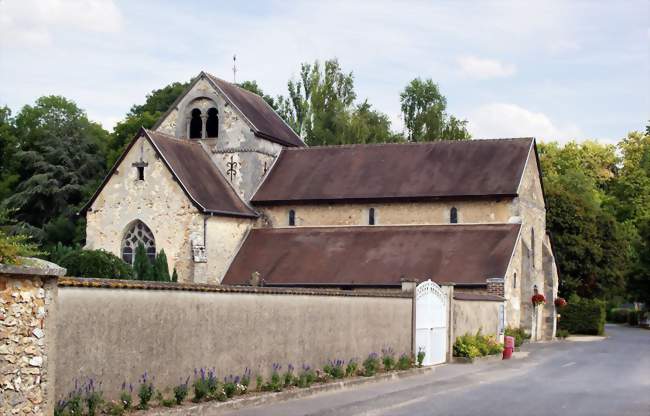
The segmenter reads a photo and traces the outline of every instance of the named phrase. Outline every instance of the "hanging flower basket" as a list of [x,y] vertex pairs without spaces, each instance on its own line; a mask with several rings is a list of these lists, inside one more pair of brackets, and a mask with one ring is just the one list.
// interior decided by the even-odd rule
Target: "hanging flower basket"
[[567,305],[567,301],[563,298],[561,297],[559,297],[555,299],[554,303],[557,308],[561,308]]
[[546,302],[545,296],[542,294],[534,294],[531,299],[533,306],[536,306],[545,304]]

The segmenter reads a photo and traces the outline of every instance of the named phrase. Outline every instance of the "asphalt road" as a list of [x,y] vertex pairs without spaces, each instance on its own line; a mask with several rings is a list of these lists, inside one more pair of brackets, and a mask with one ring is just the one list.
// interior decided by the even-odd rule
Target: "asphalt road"
[[316,396],[236,411],[226,414],[243,416],[346,415],[378,416],[383,415],[527,415],[589,415],[633,415],[650,416],[650,331],[619,326],[606,326],[608,339],[576,342],[567,341],[528,345],[518,358],[508,361],[491,361],[466,365],[458,364],[438,366],[433,373],[322,394]]

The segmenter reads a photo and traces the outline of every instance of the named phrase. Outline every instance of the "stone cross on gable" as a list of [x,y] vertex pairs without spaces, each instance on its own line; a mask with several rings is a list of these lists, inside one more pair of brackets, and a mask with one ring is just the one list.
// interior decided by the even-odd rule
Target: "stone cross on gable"
[[138,174],[138,180],[144,180],[144,168],[148,166],[148,163],[144,161],[143,156],[143,145],[141,142],[140,151],[140,157],[139,161],[132,163],[132,166],[137,168]]

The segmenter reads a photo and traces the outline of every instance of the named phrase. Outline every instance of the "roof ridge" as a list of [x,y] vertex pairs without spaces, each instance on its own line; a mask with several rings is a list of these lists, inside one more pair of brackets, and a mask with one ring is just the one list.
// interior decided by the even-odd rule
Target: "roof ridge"
[[377,231],[381,231],[390,228],[394,229],[405,228],[432,228],[436,227],[445,228],[474,228],[487,227],[491,228],[502,227],[520,227],[521,223],[509,223],[487,223],[443,224],[405,224],[383,225],[355,225],[333,226],[304,226],[292,227],[292,226],[272,228],[252,228],[251,231],[263,231],[267,232],[282,231],[316,230],[325,230],[329,231],[344,230],[356,230],[365,229]]
[[336,145],[322,145],[302,147],[294,147],[286,148],[287,151],[292,151],[316,149],[346,148],[365,147],[377,147],[402,146],[433,145],[443,143],[456,143],[487,142],[509,141],[522,140],[535,140],[535,137],[494,138],[459,140],[440,140],[421,142],[384,143],[356,143]]
[[230,82],[222,78],[216,76],[211,73],[204,71],[204,73],[215,80],[221,81],[233,86],[242,91],[246,93],[248,93],[260,98],[260,99],[264,100],[264,98],[260,95],[244,88],[240,86],[240,85],[236,83]]

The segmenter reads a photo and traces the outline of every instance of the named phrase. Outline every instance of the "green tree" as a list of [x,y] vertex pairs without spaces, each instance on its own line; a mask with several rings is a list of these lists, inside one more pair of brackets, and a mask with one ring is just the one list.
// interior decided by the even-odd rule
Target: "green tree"
[[168,268],[167,258],[165,253],[162,248],[156,257],[153,267],[154,269],[154,280],[159,281],[167,282],[171,281],[171,279]]
[[15,155],[17,148],[17,140],[13,118],[11,116],[11,110],[6,106],[0,108],[0,201],[10,194],[19,177],[15,172],[17,167],[15,161]]
[[446,99],[441,93],[438,86],[431,79],[423,80],[419,78],[415,78],[408,84],[400,95],[401,109],[409,141],[416,142],[440,140],[466,140],[472,138],[466,128],[467,121],[458,119],[452,115],[448,115],[446,111],[447,103]]
[[178,277],[176,269],[174,267],[171,279],[172,282],[178,282]]
[[164,87],[153,91],[147,95],[144,104],[137,105],[133,105],[124,120],[117,123],[111,135],[108,146],[107,165],[112,166],[122,153],[126,146],[133,138],[137,133],[141,127],[147,128],[151,128],[157,121],[172,105],[177,98],[188,88],[191,81],[182,83],[180,82],[175,82]]
[[154,269],[152,263],[147,255],[146,250],[143,244],[139,244],[135,251],[135,255],[133,265],[133,272],[135,280],[148,281],[154,280]]
[[636,243],[636,260],[629,273],[627,279],[627,289],[630,296],[631,300],[643,302],[650,306],[650,217],[638,220],[638,231],[639,237]]
[[[104,147],[109,134],[96,123],[89,121],[85,113],[75,103],[60,96],[39,97],[34,106],[25,105],[15,119],[16,143],[14,173],[17,178],[12,194],[2,202],[5,206],[15,211],[15,218],[23,223],[21,227],[44,244],[52,244],[64,237],[66,243],[83,241],[83,229],[77,228],[78,220],[74,215],[95,190],[105,171]],[[58,233],[49,234],[56,229]]]
[[353,74],[344,72],[336,58],[322,62],[316,60],[313,64],[305,63],[301,64],[298,80],[288,80],[288,97],[280,96],[276,100],[278,114],[303,138],[308,145],[332,145],[356,143],[378,143],[400,141],[400,137],[391,131],[388,117],[374,109],[366,100],[355,106],[356,95]]

